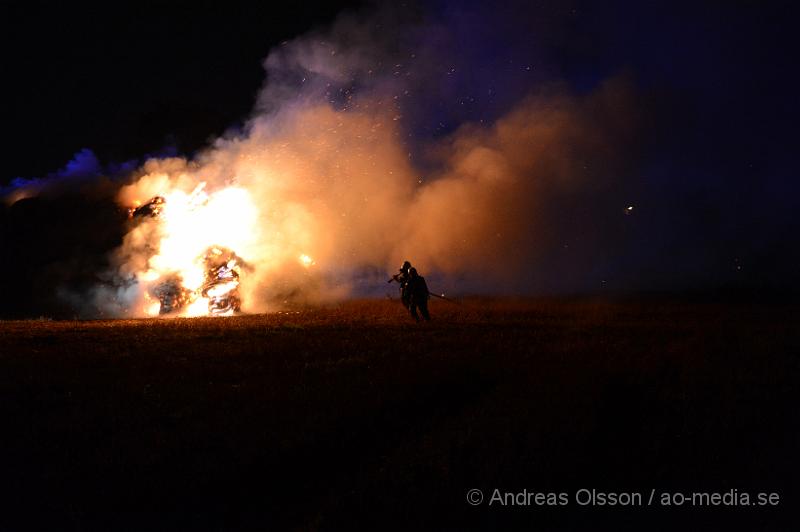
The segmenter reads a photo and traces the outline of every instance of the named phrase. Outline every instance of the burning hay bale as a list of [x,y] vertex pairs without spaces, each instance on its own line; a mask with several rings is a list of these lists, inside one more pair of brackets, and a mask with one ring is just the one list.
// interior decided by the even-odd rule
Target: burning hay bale
[[152,289],[152,294],[159,302],[159,315],[169,314],[182,308],[194,299],[194,294],[189,290],[183,287],[180,277],[176,276],[172,276],[158,284]]
[[[233,250],[220,246],[212,245],[192,261],[202,271],[171,271],[167,273],[156,272],[147,279],[153,283],[148,293],[148,299],[155,301],[151,313],[161,315],[178,314],[222,316],[231,315],[240,311],[242,302],[239,289],[241,272],[248,266]],[[167,201],[163,196],[155,196],[145,204],[129,209],[129,218],[142,222],[152,219],[159,220],[165,212]]]
[[208,299],[208,311],[210,315],[228,315],[241,310],[241,300],[238,288],[240,283],[240,269],[245,265],[234,252],[213,247],[209,250],[204,261],[206,265],[206,278],[201,291],[201,296]]
[[198,301],[207,301],[207,309],[208,315],[215,316],[231,315],[241,310],[241,298],[239,290],[240,280],[240,272],[246,264],[230,250],[213,247],[208,250],[203,260],[206,267],[204,282],[200,288],[193,291],[186,288],[183,279],[177,274],[167,277],[152,289],[151,294],[159,303],[158,315],[164,315],[174,313],[194,304]]

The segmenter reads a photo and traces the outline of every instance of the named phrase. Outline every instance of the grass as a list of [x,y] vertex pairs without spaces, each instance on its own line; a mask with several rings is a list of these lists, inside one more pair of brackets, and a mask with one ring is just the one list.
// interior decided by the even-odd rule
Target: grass
[[[618,302],[502,299],[431,303],[432,323],[413,323],[396,301],[353,301],[330,307],[233,318],[96,321],[0,321],[0,411],[5,512],[0,515],[0,529],[41,528],[70,530],[427,528],[582,527],[608,520],[623,529],[626,523],[720,525],[779,529],[797,516],[798,383],[800,373],[798,311],[789,307],[683,304],[679,302]],[[504,508],[467,505],[465,496],[470,488],[493,489],[571,492],[581,487],[615,491],[683,490],[779,492],[783,502],[775,508],[721,509],[578,508]]]

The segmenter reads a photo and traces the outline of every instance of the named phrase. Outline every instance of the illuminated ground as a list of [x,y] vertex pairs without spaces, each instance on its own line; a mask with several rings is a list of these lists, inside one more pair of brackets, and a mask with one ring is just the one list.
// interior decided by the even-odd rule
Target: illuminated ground
[[[735,523],[766,530],[797,516],[798,385],[800,373],[800,316],[795,308],[703,305],[504,300],[432,303],[433,323],[411,323],[396,301],[363,301],[326,309],[233,318],[75,322],[24,321],[0,322],[0,409],[2,420],[3,507],[0,528],[99,529],[110,530],[369,527],[395,528],[590,524],[609,518],[619,525],[639,518],[653,524],[676,521]],[[465,502],[467,489],[482,488],[488,495],[494,487],[506,490],[562,491],[582,487],[622,491],[729,489],[780,492],[783,503],[776,508],[669,510],[614,508],[472,508]]]

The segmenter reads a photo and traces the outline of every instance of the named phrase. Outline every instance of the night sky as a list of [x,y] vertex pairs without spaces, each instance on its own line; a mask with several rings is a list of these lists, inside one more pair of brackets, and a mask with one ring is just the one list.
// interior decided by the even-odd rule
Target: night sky
[[[543,2],[511,2],[500,8],[473,2],[433,2],[407,6],[406,17],[437,21],[453,30],[448,38],[458,46],[457,69],[440,92],[421,95],[409,122],[410,150],[448,134],[463,122],[497,119],[516,100],[542,83],[559,82],[578,94],[590,92],[608,77],[622,77],[635,91],[636,142],[626,147],[628,176],[619,190],[620,231],[625,232],[624,253],[612,247],[596,278],[610,278],[616,291],[701,290],[777,295],[797,291],[800,268],[797,163],[798,88],[796,70],[796,10],[790,2]],[[261,5],[195,2],[109,4],[103,8],[24,1],[3,8],[6,149],[0,182],[9,191],[14,180],[84,172],[119,179],[149,156],[176,154],[190,156],[214,138],[243,124],[265,79],[262,61],[277,44],[330,23],[339,12],[364,8],[359,3],[303,2]],[[101,186],[90,193],[68,191],[58,200],[41,198],[20,206],[3,206],[4,287],[26,301],[3,314],[33,314],[61,309],[44,295],[63,281],[79,285],[120,237],[114,204]],[[91,237],[69,237],[86,225],[98,228]],[[9,266],[7,252],[22,258],[27,267]],[[41,288],[18,288],[37,277]],[[30,243],[49,241],[47,251],[37,250]],[[636,207],[628,217],[623,212],[627,204]]]

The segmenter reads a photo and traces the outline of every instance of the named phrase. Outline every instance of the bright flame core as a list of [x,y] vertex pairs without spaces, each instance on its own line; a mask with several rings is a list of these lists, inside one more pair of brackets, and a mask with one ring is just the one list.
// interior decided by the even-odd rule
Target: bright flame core
[[[147,260],[146,268],[135,274],[137,281],[152,288],[161,285],[169,280],[177,280],[182,293],[190,294],[186,305],[179,305],[178,314],[186,316],[204,315],[210,312],[210,302],[229,293],[239,286],[239,278],[232,273],[238,262],[232,258],[222,265],[220,282],[204,289],[204,283],[208,282],[209,266],[207,262],[209,256],[222,255],[221,249],[232,250],[236,257],[246,262],[248,254],[258,236],[259,211],[247,190],[232,185],[210,193],[206,192],[206,183],[202,182],[189,193],[179,189],[162,192],[163,204],[150,223],[155,223],[158,234],[156,251]],[[161,309],[158,301],[154,302],[152,296],[144,293],[143,312],[149,315],[157,315]]]

